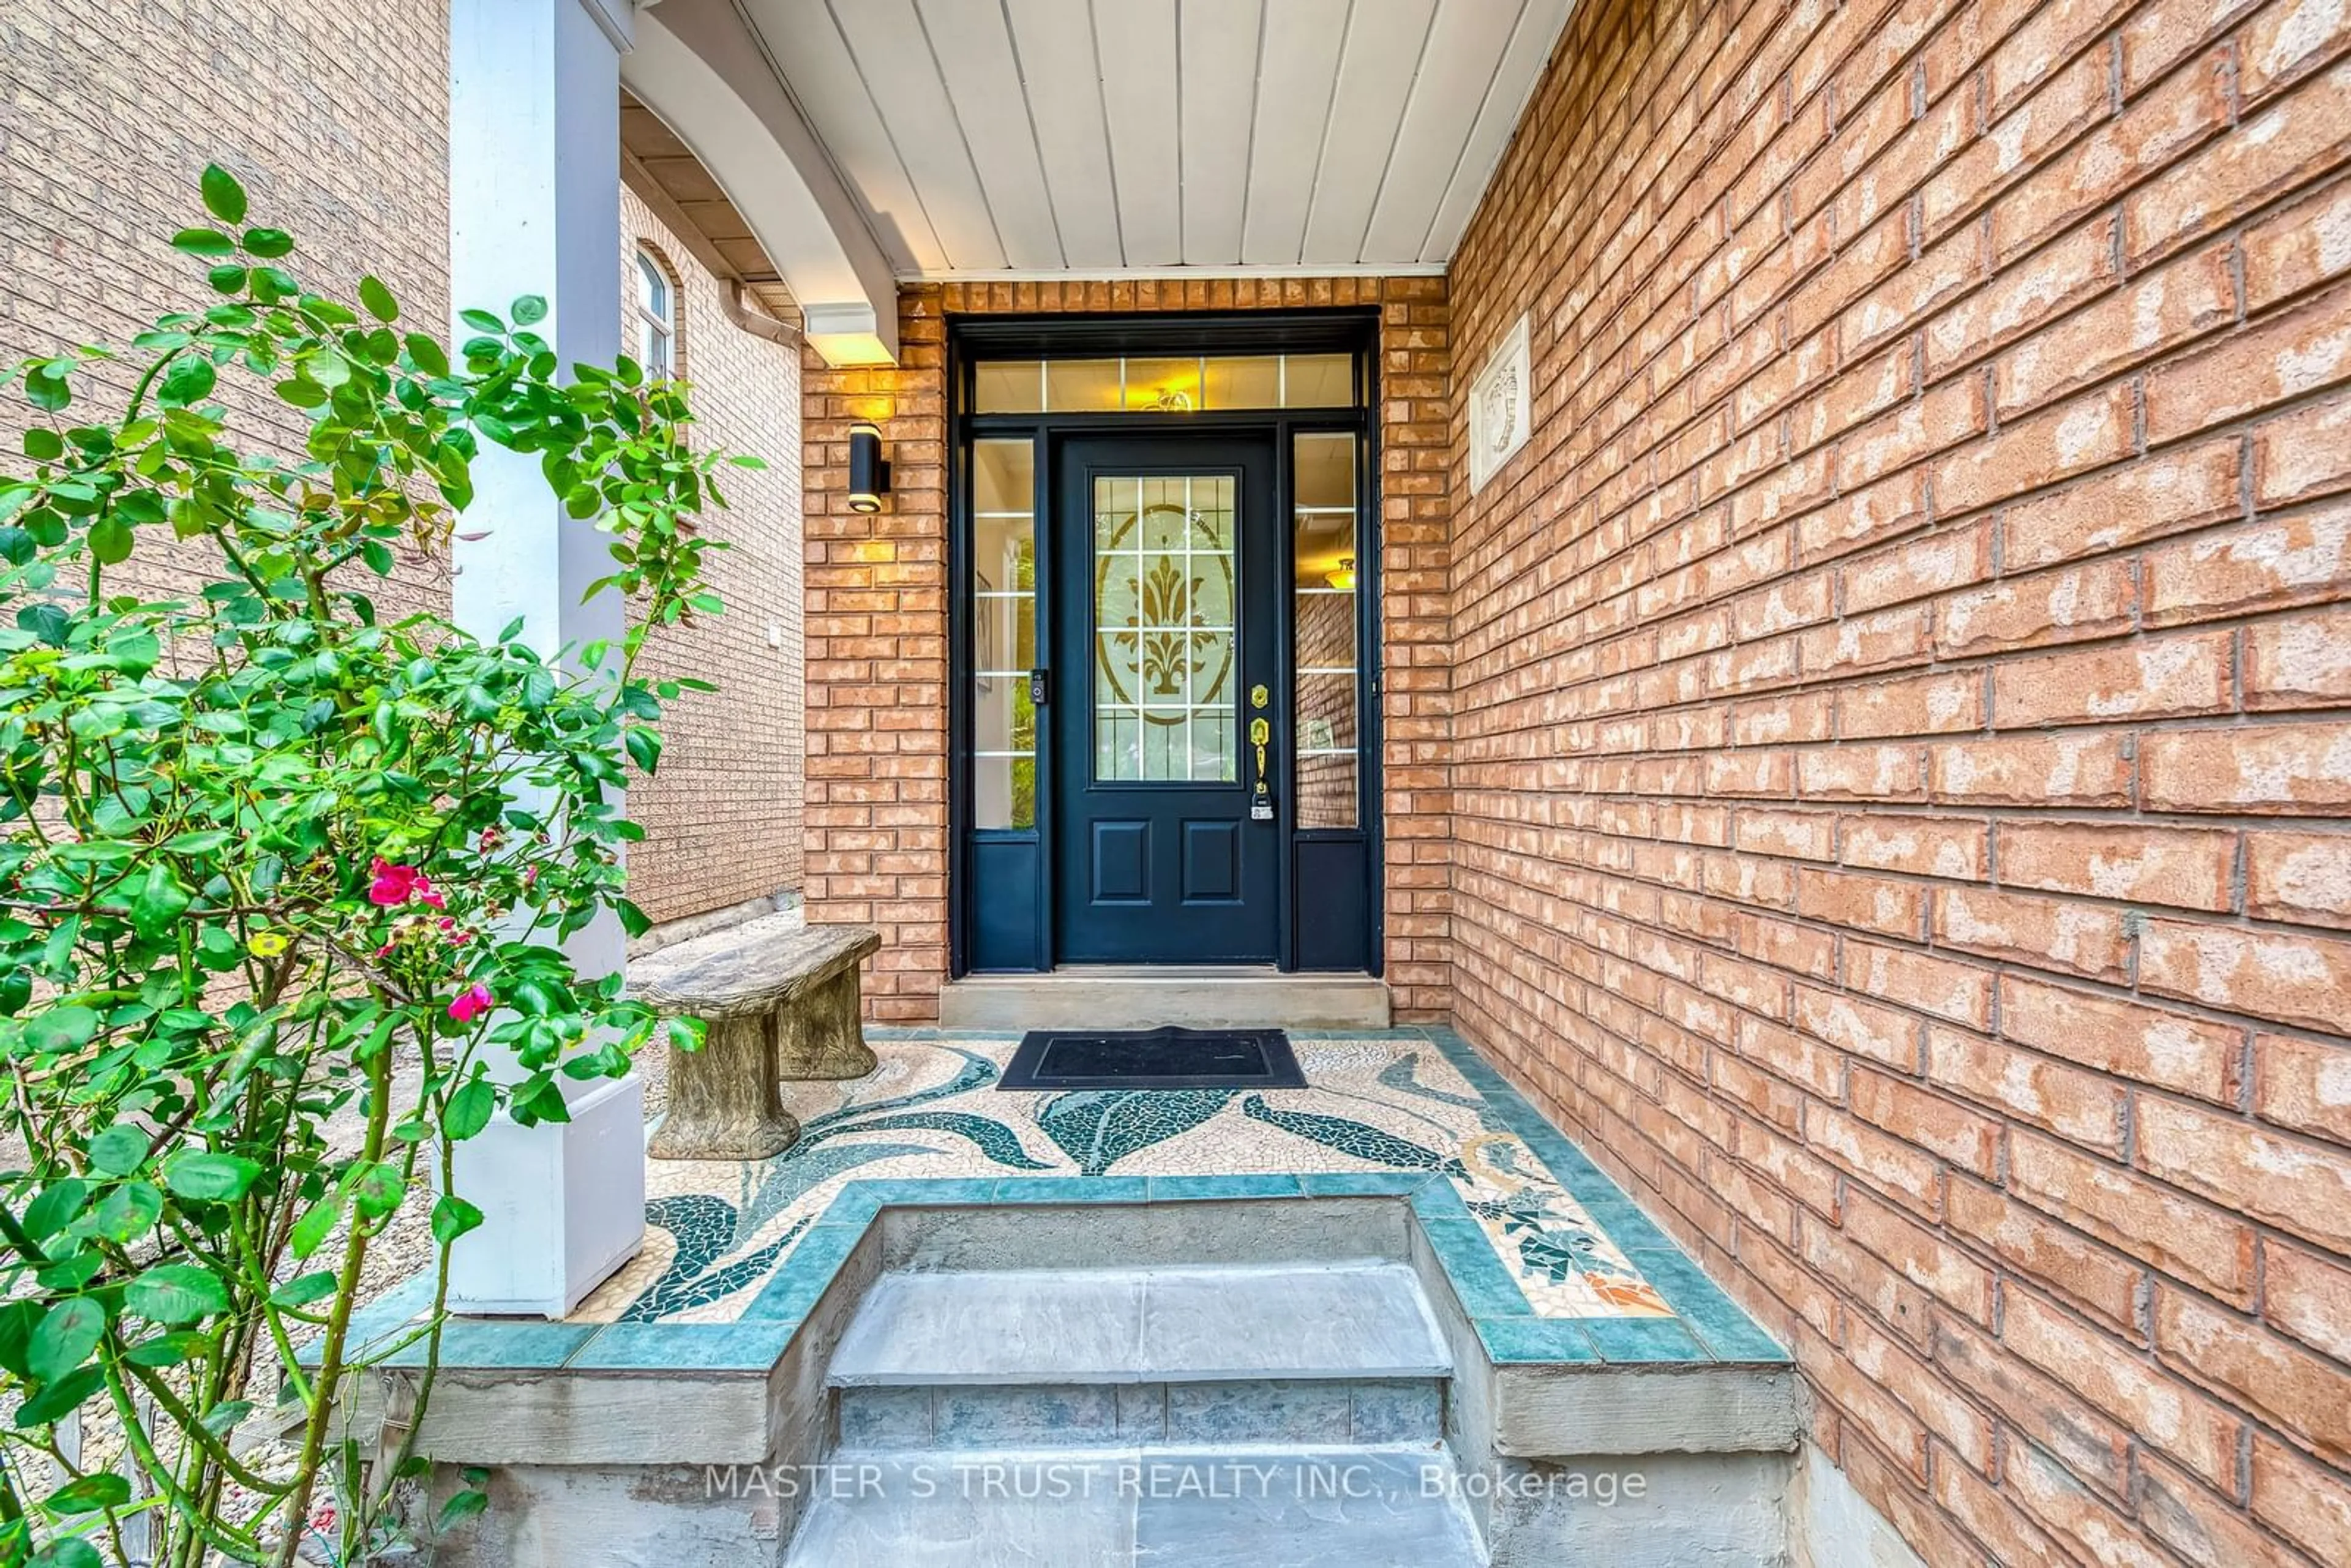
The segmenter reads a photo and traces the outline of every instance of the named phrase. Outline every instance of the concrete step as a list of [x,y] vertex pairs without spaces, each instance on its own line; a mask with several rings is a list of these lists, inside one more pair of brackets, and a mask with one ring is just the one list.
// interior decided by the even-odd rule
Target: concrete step
[[973,976],[946,984],[941,997],[941,1024],[949,1029],[1025,1030],[1032,1029],[1144,1029],[1168,1026],[1281,1028],[1305,1030],[1386,1029],[1391,1021],[1390,994],[1382,979],[1366,975],[1283,973],[1259,967],[1084,966],[1040,974]]
[[786,1558],[786,1568],[1481,1568],[1489,1562],[1459,1499],[1451,1461],[1434,1448],[1307,1449],[1140,1448],[1112,1452],[1052,1449],[969,1450],[954,1453],[838,1453],[830,1483],[810,1504]]
[[867,1293],[831,1361],[829,1379],[837,1385],[939,1383],[1132,1382],[1278,1376],[1442,1376],[1451,1370],[1450,1356],[1414,1271],[1401,1263],[1367,1261],[1291,1265],[890,1272]]
[[1401,1264],[1364,1263],[1293,1266],[887,1273],[862,1301],[828,1370],[843,1447],[984,1448],[1032,1443],[1109,1447],[1153,1443],[1332,1444],[1433,1441],[1440,1435],[1449,1355],[1415,1274]]

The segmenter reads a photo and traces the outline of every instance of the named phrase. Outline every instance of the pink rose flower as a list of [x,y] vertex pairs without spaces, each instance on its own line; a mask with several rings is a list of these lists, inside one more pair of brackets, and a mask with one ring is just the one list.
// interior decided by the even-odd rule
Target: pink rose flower
[[394,906],[406,903],[421,879],[415,866],[391,862],[379,856],[373,859],[371,869],[372,882],[369,895],[371,902],[380,905]]
[[444,897],[434,889],[429,880],[413,864],[389,862],[380,856],[371,862],[371,873],[372,879],[369,895],[371,902],[381,906],[396,906],[412,902],[420,903],[435,909],[445,908]]
[[456,998],[447,1007],[448,1015],[459,1024],[467,1024],[494,1005],[493,994],[486,985],[476,983]]

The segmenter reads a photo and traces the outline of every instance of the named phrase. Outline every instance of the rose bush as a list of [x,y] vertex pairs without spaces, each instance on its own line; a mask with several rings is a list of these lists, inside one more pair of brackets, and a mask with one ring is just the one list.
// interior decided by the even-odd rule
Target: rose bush
[[[661,1026],[610,977],[578,977],[560,944],[607,912],[643,928],[623,891],[622,849],[637,833],[614,803],[630,770],[655,768],[663,703],[694,684],[638,677],[645,636],[719,608],[705,584],[701,512],[720,505],[717,455],[690,448],[685,393],[630,362],[564,368],[538,334],[542,300],[465,315],[462,344],[404,325],[392,290],[370,276],[339,297],[294,273],[290,235],[247,221],[244,189],[211,168],[200,193],[212,219],[172,241],[206,267],[213,306],[162,318],[120,358],[129,392],[85,413],[96,348],[17,365],[0,382],[34,410],[16,470],[0,473],[0,1563],[291,1562],[306,1521],[343,1563],[366,1560],[401,1528],[390,1500],[421,1469],[413,1409],[393,1427],[351,1430],[349,1380],[400,1346],[355,1344],[349,1329],[370,1247],[409,1205],[427,1208],[437,1251],[435,1309],[419,1326],[428,1399],[451,1244],[481,1220],[452,1182],[453,1148],[502,1113],[526,1124],[565,1118],[564,1081],[618,1074]],[[486,445],[531,455],[571,516],[611,535],[611,591],[633,606],[623,641],[543,653],[513,626],[483,639],[434,614],[390,615],[380,601],[400,556],[438,557],[472,498],[471,466]],[[234,379],[308,421],[298,457],[240,445],[224,394]],[[85,1469],[57,1425],[83,1408],[109,1416],[129,1450],[120,1465]],[[164,559],[192,587],[174,598],[141,591]],[[291,1459],[256,1463],[252,1437],[285,1432]],[[448,1504],[440,1529],[484,1505],[476,1489]]]

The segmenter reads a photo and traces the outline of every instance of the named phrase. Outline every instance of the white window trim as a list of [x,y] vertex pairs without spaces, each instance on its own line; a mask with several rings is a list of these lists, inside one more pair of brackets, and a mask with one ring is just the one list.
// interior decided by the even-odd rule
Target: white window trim
[[[679,374],[680,349],[678,320],[679,281],[662,257],[650,245],[641,242],[634,247],[638,274],[632,298],[632,310],[639,329],[632,346],[643,351],[648,330],[663,344],[664,363],[656,364],[646,355],[645,370],[650,377],[673,378]],[[668,307],[665,315],[646,304],[645,272],[648,267],[660,285],[661,296]]]

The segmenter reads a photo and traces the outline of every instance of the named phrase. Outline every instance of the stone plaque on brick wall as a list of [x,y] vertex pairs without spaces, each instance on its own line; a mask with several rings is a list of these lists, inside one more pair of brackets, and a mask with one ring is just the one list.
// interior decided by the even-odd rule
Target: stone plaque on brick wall
[[1530,329],[1528,318],[1522,314],[1484,362],[1472,384],[1469,409],[1470,486],[1474,495],[1528,439],[1530,429]]

